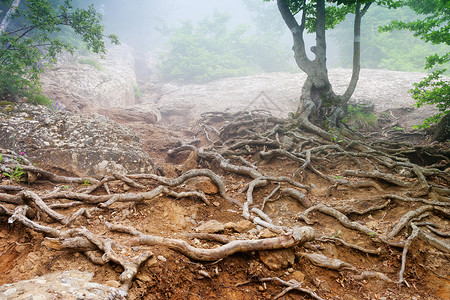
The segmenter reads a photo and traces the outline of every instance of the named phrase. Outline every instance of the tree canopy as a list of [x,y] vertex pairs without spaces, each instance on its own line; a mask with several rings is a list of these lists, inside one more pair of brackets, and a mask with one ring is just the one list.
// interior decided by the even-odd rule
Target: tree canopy
[[[56,60],[57,54],[63,51],[74,52],[75,46],[69,41],[62,39],[60,33],[64,30],[70,29],[75,35],[79,36],[89,50],[102,54],[106,53],[104,29],[101,23],[102,18],[92,5],[86,9],[74,8],[71,0],[60,1],[36,0],[20,1],[0,0],[3,9],[8,12],[2,17],[0,30],[0,74],[0,93],[7,93],[17,95],[26,95],[40,92],[39,74],[43,72],[44,67],[49,65]],[[114,35],[109,35],[108,39],[113,43],[117,44],[119,39]]]

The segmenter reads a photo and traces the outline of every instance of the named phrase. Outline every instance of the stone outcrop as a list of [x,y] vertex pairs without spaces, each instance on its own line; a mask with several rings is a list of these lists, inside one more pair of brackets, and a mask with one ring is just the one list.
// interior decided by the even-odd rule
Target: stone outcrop
[[96,112],[101,113],[102,109],[112,107],[127,107],[136,103],[136,95],[137,83],[134,69],[135,64],[131,49],[130,47],[124,45],[111,47],[104,59],[97,55],[81,56],[68,56],[60,59],[58,64],[51,69],[46,71],[41,77],[43,93],[65,105],[70,111],[75,112],[89,113]]
[[156,124],[162,119],[158,111],[152,108],[142,105],[140,106],[135,106],[127,108],[115,107],[109,108],[105,108],[99,113],[121,124],[139,123],[148,124]]
[[118,288],[92,282],[94,274],[75,270],[54,273],[39,277],[10,284],[0,285],[0,299],[10,300],[31,299],[49,300],[58,299],[72,300],[81,299],[88,300],[107,299],[116,300],[127,299],[128,293]]
[[64,111],[54,111],[42,106],[35,106],[24,103],[13,103],[9,105],[0,105],[0,147],[7,149],[14,149],[16,153],[24,152],[28,157],[40,167],[49,167],[66,171],[79,176],[86,176],[102,175],[114,172],[124,173],[133,172],[152,172],[152,162],[147,153],[142,150],[139,139],[132,130],[114,122],[99,114],[82,115]]

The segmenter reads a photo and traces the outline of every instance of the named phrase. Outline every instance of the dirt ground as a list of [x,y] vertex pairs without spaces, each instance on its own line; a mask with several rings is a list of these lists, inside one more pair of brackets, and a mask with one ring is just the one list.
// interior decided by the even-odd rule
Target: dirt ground
[[[331,150],[314,154],[311,163],[317,172],[307,168],[298,171],[302,164],[283,155],[264,160],[260,153],[277,147],[249,143],[227,157],[232,164],[242,166],[239,156],[261,174],[274,177],[287,177],[308,186],[310,190],[300,189],[312,205],[322,204],[329,207],[352,207],[360,211],[387,203],[383,208],[370,210],[365,213],[346,212],[348,219],[374,231],[368,234],[345,225],[334,217],[319,211],[308,214],[313,224],[308,224],[298,216],[307,208],[294,197],[277,192],[265,204],[263,210],[274,225],[289,228],[297,226],[310,226],[314,228],[316,239],[305,244],[279,250],[238,252],[214,261],[202,261],[191,259],[178,251],[162,245],[132,245],[130,235],[111,231],[105,224],[110,223],[130,226],[148,235],[185,240],[194,247],[212,249],[222,245],[215,239],[206,239],[198,234],[202,225],[212,220],[225,224],[230,222],[234,224],[245,221],[241,208],[228,201],[202,176],[200,182],[194,178],[170,188],[177,192],[204,191],[208,204],[196,196],[175,198],[162,193],[147,201],[117,202],[105,208],[92,210],[90,217],[80,216],[69,226],[62,226],[46,214],[36,209],[31,219],[40,224],[55,228],[85,228],[96,235],[110,238],[117,244],[114,249],[124,257],[131,257],[143,251],[150,251],[154,254],[140,266],[129,290],[130,299],[274,299],[316,299],[313,295],[294,289],[280,295],[288,287],[274,278],[287,282],[302,282],[301,287],[313,292],[321,299],[450,299],[449,253],[438,249],[424,238],[413,239],[406,254],[404,280],[398,284],[404,246],[395,247],[394,242],[405,242],[411,234],[410,223],[422,221],[410,218],[407,226],[387,244],[377,237],[387,236],[405,215],[424,206],[424,202],[398,200],[393,195],[418,199],[443,203],[441,212],[437,209],[426,216],[416,216],[424,219],[446,235],[442,240],[448,245],[449,222],[448,209],[448,194],[435,199],[432,192],[416,195],[421,183],[406,165],[403,170],[393,170],[369,158],[356,159],[354,155],[334,156]],[[120,287],[119,276],[124,267],[111,261],[103,265],[94,264],[83,252],[75,249],[56,250],[45,243],[45,235],[17,222],[9,224],[7,215],[0,215],[0,285],[64,270],[77,270],[93,272],[95,282]],[[229,132],[228,136],[217,137],[211,127],[222,133],[228,123],[220,117],[210,119],[206,126],[181,130],[159,125],[130,124],[142,137],[144,146],[158,167],[156,174],[173,179],[192,169],[211,169],[224,180],[228,197],[243,203],[249,198],[245,189],[253,179],[249,176],[227,171],[216,161],[192,155],[193,151],[178,151],[169,156],[168,151],[180,146],[180,140],[188,143],[194,141],[196,149],[224,149],[224,145],[243,138],[239,128],[249,129],[245,125]],[[420,142],[421,146],[405,147],[401,156],[403,160],[424,168],[438,164],[444,173],[427,175],[426,179],[431,189],[437,187],[448,190],[449,145],[427,145],[425,135],[415,133],[399,134],[392,128],[398,124],[392,116],[376,127],[363,133],[392,142]],[[335,183],[343,178],[357,182],[356,176],[344,175],[345,170],[372,169],[391,174],[409,185],[403,186],[377,178],[368,179],[377,184],[358,187]],[[79,192],[87,186],[81,184],[68,184],[42,180],[30,184],[10,182],[5,175],[0,175],[0,185],[18,185],[43,197],[58,188],[70,192]],[[244,228],[230,226],[211,232],[231,240],[270,238],[278,235],[260,226],[250,225]],[[108,184],[109,194],[149,192],[161,185],[153,179],[134,179],[145,188],[138,188],[119,180],[111,180]],[[289,183],[270,180],[267,184],[254,189],[252,207],[262,208],[264,200],[277,186],[290,187]],[[333,270],[330,266],[321,266],[307,258],[311,252],[347,263]],[[54,209],[66,216],[73,215],[80,207],[91,208],[98,206],[82,202],[80,206]],[[331,145],[332,140],[308,143],[304,149],[314,149],[323,145]],[[69,198],[47,199],[47,205],[72,202]],[[299,143],[318,138],[312,134],[306,134],[294,142]],[[108,195],[105,186],[100,186],[91,195]],[[386,276],[360,277],[364,271],[373,271]],[[359,250],[356,246],[371,250],[377,254]],[[71,176],[59,170],[59,175]],[[13,210],[14,204],[4,205]],[[352,246],[342,245],[341,239]],[[397,152],[391,149],[389,156]]]

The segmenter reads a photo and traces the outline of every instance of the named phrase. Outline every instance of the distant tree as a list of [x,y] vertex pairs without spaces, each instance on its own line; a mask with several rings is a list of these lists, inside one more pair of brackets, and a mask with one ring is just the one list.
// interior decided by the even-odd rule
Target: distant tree
[[[407,30],[396,30],[389,32],[380,32],[378,27],[388,25],[392,20],[406,21],[415,20],[418,16],[416,12],[406,6],[395,9],[390,9],[379,6],[373,6],[368,11],[364,17],[364,21],[361,26],[361,30],[364,34],[361,37],[361,68],[384,69],[411,72],[422,72],[425,65],[424,57],[432,53],[444,53],[448,51],[447,45],[433,45],[420,39]],[[351,38],[353,34],[353,26],[351,18],[347,19],[330,32],[330,36],[333,41],[333,45],[337,45],[338,53],[336,64],[341,67],[351,67],[352,63],[352,58],[349,54],[352,50],[352,45],[348,42]]]
[[275,35],[262,36],[250,33],[249,26],[245,25],[239,25],[230,29],[229,23],[230,15],[217,12],[215,14],[202,20],[197,25],[190,22],[184,22],[181,26],[174,28],[167,28],[169,37],[166,50],[161,53],[159,68],[165,80],[176,80],[184,82],[206,82],[221,78],[249,75],[259,72],[286,71],[291,67],[288,61],[289,53],[279,45],[279,38]]
[[[91,6],[87,9],[74,8],[69,0],[62,1],[32,0],[22,1],[0,0],[1,9],[7,11],[0,16],[0,73],[0,94],[8,93],[14,95],[29,95],[40,93],[40,87],[39,76],[43,71],[45,67],[56,61],[57,55],[63,51],[73,52],[75,49],[74,45],[61,39],[58,35],[64,28],[70,28],[74,34],[79,35],[87,48],[95,53],[105,54],[106,52],[101,15]],[[107,36],[112,43],[118,44],[118,38],[114,35]]]
[[[347,104],[355,89],[359,78],[360,66],[361,21],[370,6],[374,3],[391,7],[395,7],[399,1],[387,0],[370,1],[366,0],[313,0],[309,1],[303,0],[277,0],[277,5],[282,17],[293,36],[293,47],[295,59],[299,68],[307,74],[307,78],[303,86],[298,109],[294,116],[300,125],[314,131],[328,139],[332,136],[319,128],[323,127],[326,129],[339,128],[347,108]],[[326,30],[334,27],[350,13],[354,13],[353,48],[353,57],[352,76],[347,89],[343,95],[335,94],[329,81],[328,75],[326,50],[327,46],[325,34]],[[305,32],[316,33],[316,45],[310,48],[314,55],[314,59],[308,59],[304,38]],[[299,21],[295,19],[298,14]]]
[[[419,83],[415,83],[413,89],[409,90],[416,101],[417,108],[426,104],[434,105],[438,108],[439,113],[426,119],[422,125],[418,125],[419,128],[426,127],[433,123],[443,122],[445,124],[440,124],[438,132],[435,135],[436,139],[445,140],[449,139],[450,131],[450,85],[449,81],[441,76],[448,70],[442,67],[449,63],[450,59],[450,51],[442,55],[436,54],[426,57],[426,64],[425,68],[433,71]],[[419,37],[425,41],[434,44],[445,44],[450,46],[450,1],[446,0],[405,0],[402,4],[408,6],[422,17],[417,20],[408,22],[394,21],[389,25],[382,28],[382,30],[387,31],[398,29],[406,29],[412,31],[414,35]]]

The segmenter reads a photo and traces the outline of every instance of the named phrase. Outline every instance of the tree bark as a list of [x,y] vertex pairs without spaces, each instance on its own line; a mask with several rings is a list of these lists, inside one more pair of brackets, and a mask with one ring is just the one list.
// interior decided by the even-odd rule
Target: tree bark
[[446,114],[442,119],[437,125],[434,133],[432,137],[433,142],[434,141],[445,142],[449,140],[450,140],[450,114]]
[[315,56],[315,60],[310,60],[307,56],[303,35],[305,27],[306,12],[303,7],[301,11],[302,15],[301,24],[298,23],[285,0],[277,0],[277,5],[282,17],[293,36],[293,49],[297,66],[307,74],[307,78],[302,88],[302,93],[297,111],[295,116],[300,120],[299,124],[306,124],[310,121],[320,127],[338,127],[338,126],[346,111],[347,103],[354,91],[359,78],[360,66],[360,37],[361,19],[371,4],[366,4],[362,10],[360,2],[355,5],[354,43],[353,51],[353,64],[352,77],[346,92],[342,95],[335,94],[329,81],[328,72],[326,64],[326,51],[327,47],[325,34],[326,30],[326,15],[325,0],[317,0],[315,17],[316,27],[316,44],[311,49]]
[[11,16],[19,6],[21,0],[14,0],[14,2],[12,3],[10,8],[3,19],[0,25],[0,34],[1,34],[6,31],[6,29],[9,23]]

